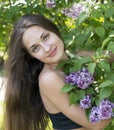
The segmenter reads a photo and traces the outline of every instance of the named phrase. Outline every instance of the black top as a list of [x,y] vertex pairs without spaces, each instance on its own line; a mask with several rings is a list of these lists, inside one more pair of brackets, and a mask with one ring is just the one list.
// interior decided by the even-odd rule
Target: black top
[[68,118],[63,114],[62,113],[52,114],[49,113],[49,116],[52,122],[53,128],[59,130],[69,130],[79,128],[83,127],[81,126],[78,124],[77,124]]

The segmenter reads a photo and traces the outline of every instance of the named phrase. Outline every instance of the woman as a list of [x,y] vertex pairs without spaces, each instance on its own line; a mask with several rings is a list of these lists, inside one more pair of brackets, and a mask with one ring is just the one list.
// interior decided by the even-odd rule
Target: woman
[[[27,15],[23,16],[20,20],[14,27],[9,46],[9,50],[8,59],[6,63],[7,80],[6,103],[6,130],[46,130],[50,116],[50,118],[53,124],[54,129],[59,130],[100,130],[104,128],[111,121],[107,120],[104,120],[98,123],[93,124],[88,121],[86,117],[85,111],[81,109],[78,105],[73,105],[69,106],[68,95],[61,93],[61,89],[65,83],[65,73],[61,70],[55,70],[56,67],[60,60],[67,59],[67,56],[64,50],[64,46],[62,38],[57,27],[51,22],[43,16],[39,15]],[[78,55],[92,55],[88,52],[80,51]]]

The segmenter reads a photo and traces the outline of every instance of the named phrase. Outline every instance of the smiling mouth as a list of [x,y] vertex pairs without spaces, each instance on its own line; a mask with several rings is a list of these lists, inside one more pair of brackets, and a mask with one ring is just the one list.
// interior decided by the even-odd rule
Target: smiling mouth
[[53,57],[56,53],[57,48],[55,48],[49,55],[49,57]]

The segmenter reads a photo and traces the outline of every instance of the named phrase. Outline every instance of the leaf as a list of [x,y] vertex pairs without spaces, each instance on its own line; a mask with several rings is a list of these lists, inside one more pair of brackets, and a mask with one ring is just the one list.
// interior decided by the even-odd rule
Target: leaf
[[95,92],[92,87],[89,87],[86,91],[87,96],[88,95],[96,93]]
[[75,104],[79,99],[78,95],[77,94],[72,92],[72,93],[69,94],[69,97],[70,105],[74,103]]
[[109,35],[109,37],[114,38],[114,30],[112,30]]
[[61,92],[66,93],[72,90],[73,89],[75,88],[70,84],[65,84],[61,90]]
[[111,71],[110,70],[110,66],[109,63],[105,60],[101,60],[98,64],[98,66],[102,69],[103,69],[107,72]]
[[86,111],[86,116],[88,120],[89,121],[90,121],[90,117],[89,119],[90,115],[90,109],[86,109],[85,113]]
[[99,56],[98,57],[102,55],[102,48],[97,48],[95,55],[95,56]]
[[85,34],[86,35],[92,34],[91,33],[93,28],[94,27],[91,26],[87,27]]
[[95,98],[96,107],[97,106],[98,106],[101,100],[100,99],[97,95]]
[[79,24],[80,24],[86,19],[87,15],[87,14],[88,13],[84,12],[80,14],[77,21],[78,23]]
[[111,80],[113,83],[114,85],[114,73],[107,73],[106,75],[106,79],[109,80]]
[[92,61],[92,58],[87,56],[86,57],[82,57],[82,59],[80,60],[82,64]]
[[105,88],[105,87],[113,85],[113,82],[111,80],[107,80],[103,82],[97,87],[101,88]]
[[79,90],[77,94],[77,96],[80,98],[78,99],[82,99],[85,95],[85,91],[83,90]]
[[79,34],[77,38],[77,42],[81,45],[79,46],[83,46],[83,44],[86,39],[86,38],[85,34]]
[[105,34],[105,29],[102,27],[100,26],[96,28],[95,31],[97,35],[101,38],[103,38]]
[[98,18],[96,19],[98,19],[102,16],[103,16],[102,12],[100,12],[97,10],[93,9],[91,12],[91,17],[94,19]]
[[104,99],[110,96],[112,92],[112,89],[110,88],[104,88],[100,90],[100,99]]
[[110,41],[112,42],[109,42],[108,48],[114,53],[114,41]]
[[93,74],[95,70],[96,64],[97,63],[89,63],[88,65],[88,69],[91,74]]
[[61,60],[58,65],[57,64],[56,70],[60,68],[66,64],[67,63],[69,62],[66,60]]
[[104,47],[108,44],[111,39],[110,37],[106,38],[102,43],[102,44],[101,48],[104,49]]

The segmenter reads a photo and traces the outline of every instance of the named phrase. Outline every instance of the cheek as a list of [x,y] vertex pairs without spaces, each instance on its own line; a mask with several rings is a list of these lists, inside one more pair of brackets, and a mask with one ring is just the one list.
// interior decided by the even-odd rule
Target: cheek
[[36,59],[41,60],[43,59],[44,55],[43,51],[41,51],[37,52],[37,53],[33,55]]
[[60,49],[64,49],[64,43],[60,40],[58,40],[59,46],[62,48]]

